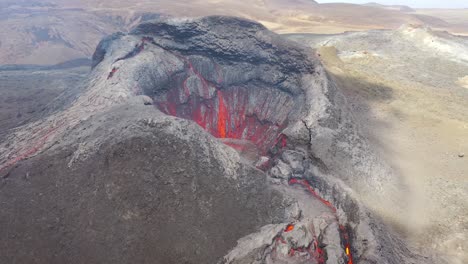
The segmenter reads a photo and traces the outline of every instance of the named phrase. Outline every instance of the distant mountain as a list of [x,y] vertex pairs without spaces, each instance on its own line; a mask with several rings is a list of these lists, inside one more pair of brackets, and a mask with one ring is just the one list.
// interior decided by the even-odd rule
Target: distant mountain
[[402,5],[383,5],[378,3],[372,2],[365,4],[362,5],[372,7],[377,7],[392,10],[396,10],[404,12],[412,12],[416,11],[416,10],[408,6]]
[[163,16],[185,16],[226,15],[246,18],[258,21],[270,29],[278,33],[315,33],[328,34],[375,29],[395,29],[404,24],[424,24],[454,33],[462,33],[468,30],[464,23],[456,26],[438,18],[433,14],[417,15],[402,6],[385,6],[373,3],[365,5],[343,4],[322,4],[309,0],[258,0],[247,3],[231,0],[208,1],[196,0],[187,0],[171,1],[167,0],[151,1],[130,1],[114,0],[102,1],[80,0],[20,1],[0,0],[0,64],[56,64],[66,61],[91,56],[97,44],[103,37],[118,31],[127,32],[138,23]]

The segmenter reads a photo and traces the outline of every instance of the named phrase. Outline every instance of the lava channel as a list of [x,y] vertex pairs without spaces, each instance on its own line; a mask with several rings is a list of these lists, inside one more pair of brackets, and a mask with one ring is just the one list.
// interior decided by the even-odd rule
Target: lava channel
[[[316,198],[333,211],[337,221],[338,221],[338,217],[336,214],[337,209],[328,201],[319,196],[315,191],[307,180],[301,180],[293,178],[289,180],[289,184],[292,185],[297,184],[301,185],[306,188],[311,195]],[[349,233],[346,227],[340,224],[339,228],[340,230],[341,240],[347,256],[348,260],[347,264],[353,264],[353,259],[351,249],[351,245],[350,240]]]

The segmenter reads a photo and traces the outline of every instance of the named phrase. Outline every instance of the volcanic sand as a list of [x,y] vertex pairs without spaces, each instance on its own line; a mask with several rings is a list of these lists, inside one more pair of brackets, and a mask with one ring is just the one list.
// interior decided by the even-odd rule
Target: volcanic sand
[[327,68],[348,98],[353,111],[362,124],[362,130],[376,150],[393,168],[401,178],[403,183],[402,195],[406,196],[406,204],[398,205],[394,208],[384,207],[380,204],[373,204],[369,198],[363,200],[397,230],[416,245],[435,254],[445,256],[449,263],[457,264],[468,263],[468,156],[468,105],[465,97],[460,96],[460,91],[455,92],[451,89],[438,89],[406,80],[398,79],[388,75],[375,75],[358,68],[359,63],[372,63],[366,57],[344,62],[337,55],[334,47],[324,47],[318,50]]

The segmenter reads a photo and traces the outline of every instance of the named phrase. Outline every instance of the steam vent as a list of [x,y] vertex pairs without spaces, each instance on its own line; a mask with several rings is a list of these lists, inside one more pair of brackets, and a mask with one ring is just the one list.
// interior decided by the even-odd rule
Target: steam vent
[[41,120],[21,128],[0,145],[0,199],[3,203],[0,224],[0,263],[247,263],[324,263],[328,264],[343,263],[427,263],[428,259],[412,252],[406,244],[381,223],[361,204],[352,190],[375,191],[381,185],[395,186],[390,170],[369,149],[348,112],[345,99],[316,58],[313,51],[273,33],[258,23],[233,17],[207,17],[194,19],[162,19],[143,23],[127,34],[117,33],[102,40],[93,55],[93,67],[79,95],[71,95],[66,106],[55,109]]

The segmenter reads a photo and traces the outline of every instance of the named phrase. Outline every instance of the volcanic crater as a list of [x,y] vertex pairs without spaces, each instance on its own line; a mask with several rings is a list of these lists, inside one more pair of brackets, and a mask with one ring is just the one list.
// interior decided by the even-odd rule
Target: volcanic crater
[[[253,143],[259,150],[262,155],[277,154],[277,147],[286,147],[286,137],[281,133],[287,126],[289,120],[295,118],[301,107],[300,99],[292,94],[275,88],[270,84],[254,80],[243,84],[223,84],[223,67],[202,57],[187,58],[187,72],[176,74],[171,77],[174,81],[170,83],[167,91],[163,91],[160,95],[154,96],[155,103],[160,110],[167,114],[195,121],[200,126],[217,138],[224,139],[224,143],[241,151],[247,147],[249,142]],[[210,72],[210,69],[217,69],[214,74],[218,75],[217,80],[208,80],[200,72]]]
[[[284,46],[283,40],[258,33],[266,30],[263,26],[249,21],[226,17],[209,17],[201,20],[206,23],[220,23],[215,27],[207,28],[197,22],[188,22],[183,29],[167,23],[143,23],[132,31],[131,35],[139,36],[140,40],[131,51],[115,60],[114,64],[134,57],[146,50],[161,49],[168,56],[158,62],[158,71],[149,71],[149,76],[143,77],[151,81],[141,87],[138,93],[151,97],[158,109],[166,114],[192,120],[223,142],[240,151],[248,149],[252,152],[252,146],[256,146],[254,152],[262,156],[271,156],[277,154],[279,148],[285,147],[287,139],[282,132],[289,124],[297,121],[303,113],[305,96],[302,87],[302,74],[312,74],[316,67],[300,46],[294,45]],[[103,58],[105,51],[99,47],[94,56],[96,66]],[[107,78],[112,78],[120,68],[113,66]],[[235,33],[225,31],[223,24],[228,24],[235,29]],[[227,40],[235,38],[240,40],[225,46]],[[106,46],[106,42],[101,42],[100,47]],[[205,41],[213,38],[213,43]]]

